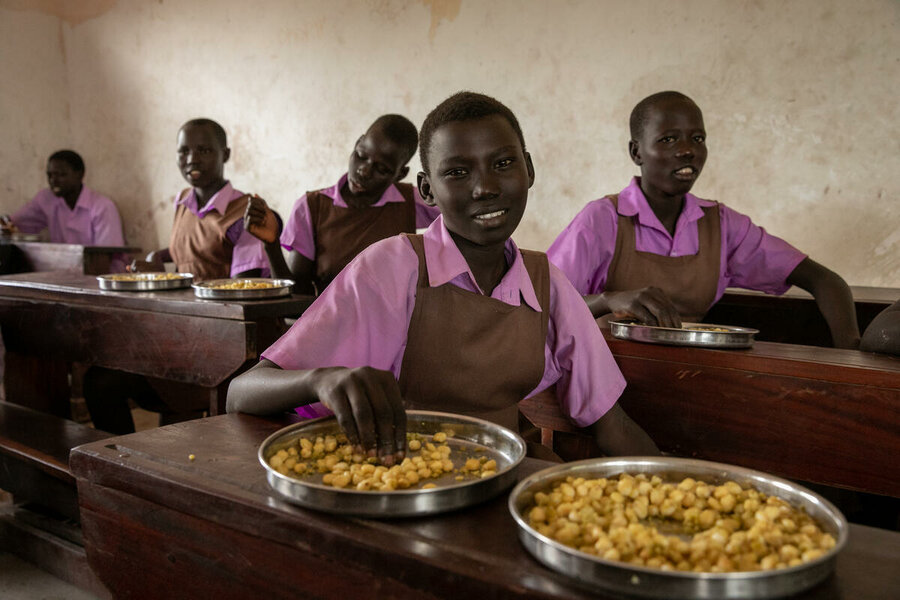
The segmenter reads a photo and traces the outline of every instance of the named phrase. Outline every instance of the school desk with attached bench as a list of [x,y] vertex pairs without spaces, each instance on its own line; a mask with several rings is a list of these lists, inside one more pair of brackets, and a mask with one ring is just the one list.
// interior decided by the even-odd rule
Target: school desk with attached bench
[[249,366],[284,331],[284,317],[298,317],[312,301],[312,297],[298,296],[260,300],[206,300],[195,297],[192,288],[149,292],[121,292],[100,290],[96,278],[69,270],[0,276],[0,324],[7,353],[4,382],[7,400],[62,416],[68,416],[69,394],[66,363],[79,362],[207,388],[210,392],[210,414],[222,413],[229,379]]

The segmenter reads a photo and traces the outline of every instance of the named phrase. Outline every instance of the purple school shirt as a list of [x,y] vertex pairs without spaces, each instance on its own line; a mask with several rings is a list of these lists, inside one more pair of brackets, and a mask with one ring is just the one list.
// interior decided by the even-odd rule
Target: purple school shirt
[[[234,244],[230,273],[230,277],[235,277],[240,273],[258,268],[262,270],[261,276],[268,277],[270,273],[268,261],[263,243],[244,229],[243,220],[239,219],[226,232],[226,238]],[[242,196],[243,192],[234,189],[229,181],[199,210],[196,195],[193,188],[183,199],[179,199],[180,193],[175,196],[175,205],[182,204],[195,215],[201,218],[213,210],[225,215],[228,205],[234,200]]]
[[[714,303],[720,299],[727,287],[738,287],[782,295],[791,286],[785,281],[806,255],[783,240],[768,233],[761,227],[754,225],[748,217],[719,203],[719,210],[722,236],[719,279]],[[565,273],[578,291],[584,295],[604,292],[609,267],[615,251],[617,231],[617,214],[610,200],[602,198],[589,203],[556,239],[548,251],[549,259]],[[704,215],[701,207],[714,206],[713,202],[686,193],[683,210],[677,221],[674,236],[670,235],[651,209],[640,187],[640,178],[636,176],[618,196],[618,213],[624,216],[637,216],[635,224],[635,250],[671,257],[697,254],[699,250],[697,221]]]
[[37,193],[33,199],[11,216],[18,229],[25,233],[38,233],[46,227],[49,231],[50,241],[54,243],[78,244],[88,246],[125,246],[120,216],[114,203],[108,198],[83,185],[74,209],[69,209],[63,198],[55,196],[50,189],[44,189]]
[[[315,260],[316,256],[315,245],[315,240],[306,193],[294,203],[295,204],[280,237],[281,244],[288,251],[295,250],[310,260]],[[416,228],[428,227],[440,213],[438,208],[425,205],[414,185]],[[340,194],[340,190],[347,180],[347,174],[343,174],[335,186],[326,189],[321,192],[331,198],[335,206],[344,207],[348,206]],[[395,185],[390,185],[377,202],[371,207],[379,207],[392,202],[405,202],[403,197]]]
[[[408,329],[415,302],[418,273],[418,259],[410,243],[400,235],[374,243],[351,262],[280,339],[263,353],[263,357],[285,369],[305,369],[330,366],[358,367],[367,366],[389,371],[398,379],[406,345]],[[550,264],[550,312],[544,372],[541,382],[529,395],[533,395],[556,383],[561,410],[580,426],[592,425],[613,406],[625,387],[625,382],[599,329],[582,298],[560,271]],[[469,291],[484,294],[439,216],[423,235],[430,286],[434,287],[448,283]],[[520,253],[512,240],[507,240],[505,250],[509,269],[490,296],[512,306],[518,306],[523,302],[535,310],[542,310]],[[318,403],[298,410],[303,416],[319,416],[330,413]],[[458,348],[447,348],[448,353],[464,351]]]

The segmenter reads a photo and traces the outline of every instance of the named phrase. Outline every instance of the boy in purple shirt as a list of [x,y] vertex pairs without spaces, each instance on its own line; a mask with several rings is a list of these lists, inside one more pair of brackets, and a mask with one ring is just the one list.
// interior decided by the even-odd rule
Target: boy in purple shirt
[[[440,212],[435,208],[424,204],[412,186],[401,181],[409,173],[407,163],[416,151],[418,136],[415,126],[402,115],[389,114],[379,117],[357,141],[350,156],[348,172],[332,187],[306,193],[296,201],[278,242],[278,224],[274,214],[262,198],[254,197],[248,203],[244,224],[250,232],[265,243],[270,265],[275,276],[294,279],[297,293],[321,292],[356,255],[374,242],[403,232],[414,233],[417,228],[427,227]],[[288,253],[287,263],[282,253],[282,246]]]
[[477,415],[514,428],[516,402],[555,384],[561,408],[577,425],[592,428],[602,449],[611,454],[657,454],[657,447],[615,402],[626,384],[580,295],[542,253],[519,250],[510,238],[522,217],[535,173],[518,122],[510,110],[493,98],[463,91],[444,101],[424,120],[420,153],[424,171],[418,174],[418,189],[426,204],[440,207],[441,214],[422,236],[396,236],[371,245],[351,262],[285,335],[264,353],[260,363],[233,381],[228,392],[228,410],[265,414],[318,402],[334,413],[351,442],[387,463],[402,459],[405,451],[406,408],[424,408]]
[[547,257],[564,272],[584,297],[596,318],[610,312],[619,317],[633,317],[647,324],[679,328],[683,320],[698,321],[730,285],[779,294],[794,285],[811,292],[828,323],[835,347],[856,348],[860,341],[851,291],[842,278],[783,241],[752,223],[748,217],[716,202],[701,199],[689,193],[707,159],[706,137],[701,110],[690,98],[677,92],[661,92],[643,99],[631,114],[629,154],[642,171],[620,194],[590,202],[552,244]]
[[39,191],[34,198],[5,221],[4,230],[37,233],[48,228],[50,242],[96,246],[124,246],[121,220],[115,204],[108,198],[83,185],[85,170],[84,161],[75,151],[62,150],[50,155],[47,164],[47,175],[49,188]]

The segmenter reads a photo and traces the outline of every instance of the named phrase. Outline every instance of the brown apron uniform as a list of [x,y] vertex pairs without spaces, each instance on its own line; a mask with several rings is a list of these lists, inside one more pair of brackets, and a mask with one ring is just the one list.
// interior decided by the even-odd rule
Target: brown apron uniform
[[[608,272],[605,291],[634,290],[652,286],[662,289],[671,300],[683,319],[688,322],[700,322],[714,302],[718,284],[720,263],[721,241],[719,207],[717,203],[714,207],[703,207],[704,215],[697,221],[699,240],[699,252],[694,255],[671,257],[636,250],[633,217],[618,214],[618,230],[615,250]],[[608,196],[614,207],[618,211],[618,195]]]
[[332,198],[319,191],[307,192],[307,200],[315,240],[316,264],[315,284],[320,293],[356,255],[375,242],[402,233],[414,233],[416,228],[415,202],[412,185],[399,183],[394,185],[404,198],[404,202],[391,202],[379,207],[356,208],[335,206]]
[[[234,223],[243,218],[248,195],[243,195],[229,203],[224,216],[214,209],[201,218],[194,215],[184,204],[178,204],[169,245],[169,250],[179,272],[190,272],[199,280],[229,277],[234,245],[227,237],[227,231]],[[190,192],[190,188],[182,191],[179,197],[180,201]]]
[[407,408],[461,413],[491,421],[516,431],[518,427],[517,404],[540,383],[544,372],[544,351],[548,329],[550,288],[548,262],[545,254],[526,250],[521,251],[542,312],[537,312],[523,302],[520,306],[512,306],[493,298],[462,289],[448,282],[435,288],[429,285],[422,235],[407,235],[420,261],[415,304],[409,326],[407,343],[401,366],[399,385]]

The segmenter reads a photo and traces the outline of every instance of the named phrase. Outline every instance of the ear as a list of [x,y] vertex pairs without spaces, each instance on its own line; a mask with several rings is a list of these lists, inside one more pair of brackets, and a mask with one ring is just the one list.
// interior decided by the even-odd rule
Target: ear
[[226,147],[223,152],[223,163],[227,163],[230,157],[230,148]]
[[535,172],[532,159],[529,152],[525,152],[525,159],[526,167],[529,179],[529,190],[533,185],[535,177]]
[[400,169],[400,170],[394,180],[394,182],[399,182],[403,180],[408,174],[409,172],[409,166],[405,166]]
[[417,176],[417,184],[420,196],[425,204],[432,206],[436,206],[436,202],[433,195],[429,178],[425,172],[419,172]]
[[638,141],[631,139],[628,144],[629,155],[634,164],[641,166],[643,161],[640,152]]

